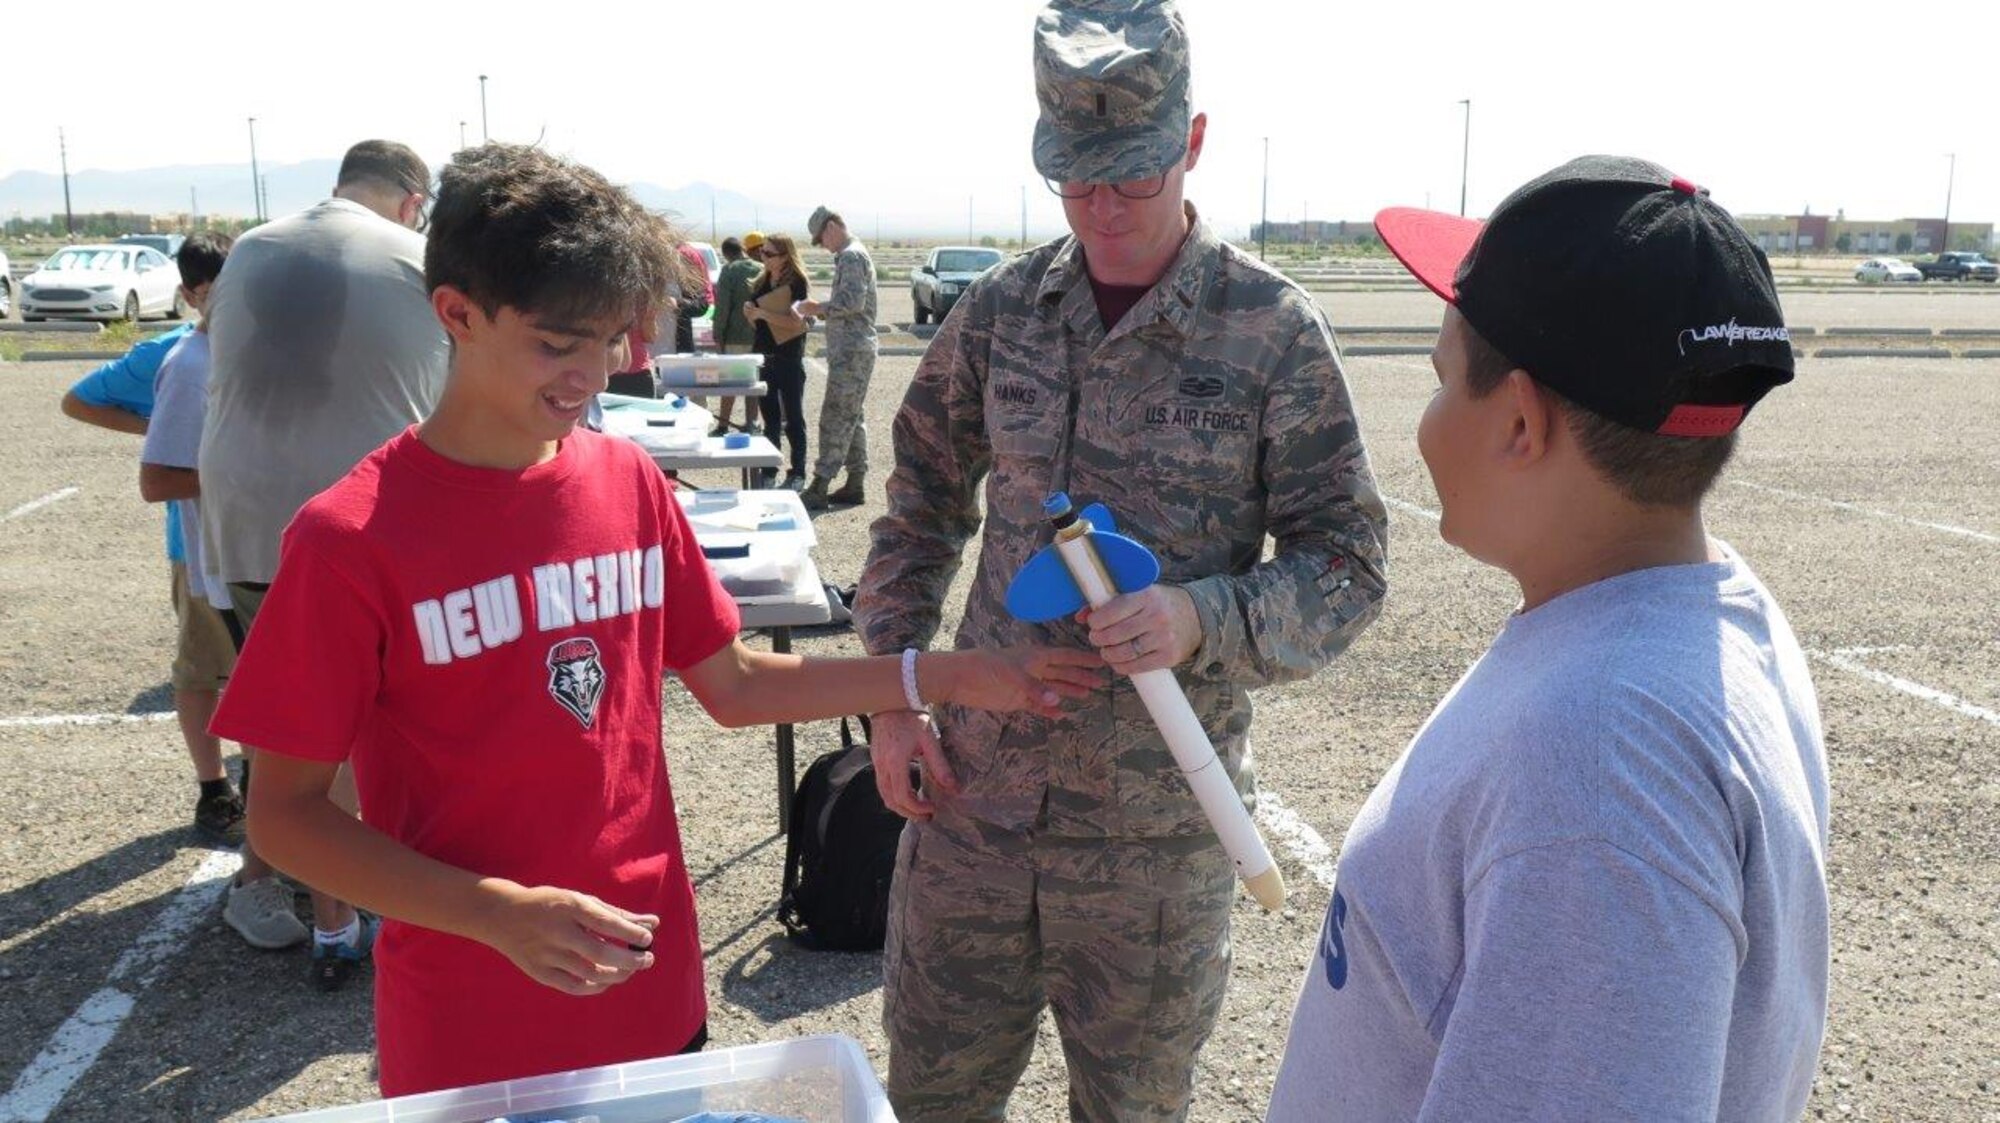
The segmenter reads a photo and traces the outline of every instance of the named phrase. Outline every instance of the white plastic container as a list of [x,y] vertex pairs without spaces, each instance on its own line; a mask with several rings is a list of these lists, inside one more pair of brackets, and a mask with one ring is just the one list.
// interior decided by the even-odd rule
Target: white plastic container
[[591,1069],[275,1117],[260,1123],[484,1123],[501,1118],[513,1123],[594,1119],[601,1123],[669,1123],[700,1112],[752,1112],[803,1123],[894,1123],[894,1115],[859,1043],[845,1036],[821,1035]]
[[747,386],[756,383],[763,363],[763,355],[747,354],[684,354],[662,355],[655,359],[655,368],[664,387]]

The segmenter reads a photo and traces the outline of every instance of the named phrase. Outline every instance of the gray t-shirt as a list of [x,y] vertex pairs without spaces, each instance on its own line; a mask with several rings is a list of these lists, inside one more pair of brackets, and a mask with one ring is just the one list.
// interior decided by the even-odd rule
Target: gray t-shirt
[[350,201],[334,199],[254,229],[235,243],[209,300],[208,319],[214,358],[200,458],[204,544],[220,577],[227,582],[269,582],[276,571],[281,533],[304,502],[342,477],[365,455],[429,413],[442,390],[448,357],[445,338],[431,309],[423,276],[424,238]]
[[1269,1112],[1269,1120],[1795,1120],[1806,1104],[1825,1027],[1828,963],[1826,762],[1818,706],[1805,658],[1782,612],[1748,567],[1724,546],[1725,561],[1635,571],[1569,593],[1513,619],[1434,713],[1374,791],[1348,832],[1320,944],[1303,984]]
[[[185,335],[163,360],[154,382],[154,407],[143,442],[141,462],[183,469],[197,469],[200,442],[204,424],[211,350],[207,333],[198,329]],[[171,516],[180,521],[185,547],[185,561],[190,593],[220,607],[228,606],[226,588],[213,579],[213,570],[201,547],[199,499],[170,501]]]

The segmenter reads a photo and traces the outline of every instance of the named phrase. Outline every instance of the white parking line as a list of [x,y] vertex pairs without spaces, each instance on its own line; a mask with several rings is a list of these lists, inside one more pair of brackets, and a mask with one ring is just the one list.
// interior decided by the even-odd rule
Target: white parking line
[[27,502],[0,516],[0,522],[9,521],[77,494],[81,489],[76,486],[69,486]]
[[1740,480],[1730,480],[1731,485],[1773,495],[1820,504],[1849,512],[1993,544],[2000,544],[2000,536],[1952,525],[1909,518],[1891,513],[1867,508],[1847,502]]
[[130,723],[147,723],[174,720],[176,714],[170,711],[154,711],[152,712],[109,714],[108,713],[30,716],[18,716],[0,717],[0,729],[16,728],[62,726],[87,726]]
[[1868,667],[1841,651],[1825,652],[1808,650],[1808,655],[1857,676],[1964,715],[2000,727],[2000,713],[1976,705],[1943,691]]
[[188,880],[135,942],[114,963],[106,985],[91,995],[56,1031],[0,1101],[0,1123],[44,1123],[79,1080],[91,1068],[132,1011],[139,996],[154,982],[167,960],[181,948],[188,933],[212,910],[228,881],[240,867],[241,856],[234,852],[209,852]]
[[1434,522],[1440,521],[1441,515],[1436,512],[1415,504],[1384,495],[1383,499],[1387,505],[1419,516]]
[[1306,868],[1329,893],[1335,885],[1335,863],[1333,850],[1319,833],[1269,788],[1259,788],[1256,817]]

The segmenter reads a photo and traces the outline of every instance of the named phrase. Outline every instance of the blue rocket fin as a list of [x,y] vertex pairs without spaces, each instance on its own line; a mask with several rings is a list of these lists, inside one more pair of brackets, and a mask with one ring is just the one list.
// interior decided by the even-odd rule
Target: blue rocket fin
[[1072,614],[1085,605],[1085,599],[1056,548],[1050,545],[1037,552],[1011,582],[1006,594],[1006,606],[1012,615],[1025,622],[1042,623]]
[[1117,529],[1112,511],[1102,503],[1092,503],[1078,513],[1078,517],[1089,523],[1094,531],[1102,533],[1116,533]]

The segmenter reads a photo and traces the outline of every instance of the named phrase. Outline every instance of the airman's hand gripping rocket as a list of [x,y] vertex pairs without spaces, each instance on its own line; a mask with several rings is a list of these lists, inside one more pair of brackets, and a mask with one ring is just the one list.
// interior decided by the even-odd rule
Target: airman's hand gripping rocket
[[[1017,619],[1037,623],[1068,616],[1087,604],[1097,608],[1121,593],[1136,592],[1155,583],[1161,570],[1156,558],[1141,544],[1117,534],[1110,511],[1098,503],[1075,513],[1067,495],[1059,492],[1045,500],[1044,509],[1056,531],[1054,542],[1031,558],[1012,582],[1007,594],[1007,608]],[[1286,893],[1280,872],[1172,671],[1164,669],[1136,673],[1130,678],[1250,894],[1268,911],[1281,907]]]

